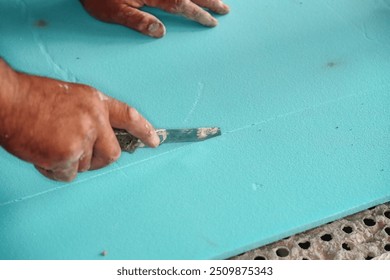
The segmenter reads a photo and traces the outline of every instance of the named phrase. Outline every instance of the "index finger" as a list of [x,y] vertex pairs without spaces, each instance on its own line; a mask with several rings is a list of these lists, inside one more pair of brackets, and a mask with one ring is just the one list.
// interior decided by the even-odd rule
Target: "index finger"
[[163,1],[159,2],[149,1],[147,3],[148,5],[162,9],[170,13],[182,15],[201,24],[206,26],[213,27],[217,25],[219,22],[206,11],[199,6],[195,4],[189,0],[177,0],[175,1]]
[[108,105],[110,123],[112,127],[127,130],[131,134],[139,139],[145,144],[151,147],[157,147],[160,143],[160,139],[157,134],[153,126],[134,108],[120,101],[110,97],[105,96],[104,102]]
[[203,25],[207,26],[212,27],[216,26],[219,22],[209,13],[199,6],[190,1],[183,1],[183,5],[182,3],[177,12],[180,14]]
[[229,13],[230,9],[229,7],[220,0],[191,0],[196,4],[204,8],[210,9],[210,10],[219,14],[225,14]]

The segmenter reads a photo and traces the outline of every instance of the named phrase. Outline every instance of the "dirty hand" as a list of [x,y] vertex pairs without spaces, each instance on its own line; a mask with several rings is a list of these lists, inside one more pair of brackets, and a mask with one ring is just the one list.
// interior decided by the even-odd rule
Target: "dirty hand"
[[[117,160],[121,152],[119,144],[114,134],[112,127],[125,129],[146,144],[152,147],[158,146],[160,141],[151,124],[146,120],[133,108],[119,101],[109,97],[89,86],[19,73],[8,67],[6,74],[0,75],[0,119],[0,145],[10,153],[26,161],[33,163],[42,174],[52,179],[62,181],[70,181],[74,179],[78,172],[101,168]],[[0,69],[2,63],[0,58]]]
[[203,25],[213,27],[217,25],[218,21],[202,8],[205,8],[219,14],[227,14],[230,8],[220,0],[80,0],[89,13],[100,20],[108,22],[120,24],[136,30],[146,35],[157,38],[165,36],[165,27],[162,22],[152,15],[138,9],[144,6],[148,6],[158,8],[170,13],[181,15],[198,22]]

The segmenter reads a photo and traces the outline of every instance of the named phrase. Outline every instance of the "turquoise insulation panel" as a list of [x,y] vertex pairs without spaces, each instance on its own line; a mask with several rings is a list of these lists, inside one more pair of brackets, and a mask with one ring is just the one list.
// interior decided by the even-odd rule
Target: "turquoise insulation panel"
[[[174,128],[220,126],[224,135],[201,143],[164,145],[156,149],[140,149],[134,154],[123,154],[119,160],[105,169],[81,174],[71,183],[53,182],[41,176],[32,166],[2,151],[0,155],[0,259],[215,259],[226,258],[364,209],[390,200],[390,0],[325,0],[321,1],[291,0],[225,0],[232,8],[228,16],[218,16],[219,27],[209,29],[182,18],[153,9],[145,9],[158,16],[166,25],[168,34],[162,39],[152,39],[121,26],[103,23],[91,18],[76,0],[20,0],[14,1],[0,0],[0,53],[15,69],[68,81],[89,84],[110,95],[134,106],[158,128]],[[39,26],[38,21],[45,21],[47,26]],[[104,257],[99,255],[104,249],[108,254]]]

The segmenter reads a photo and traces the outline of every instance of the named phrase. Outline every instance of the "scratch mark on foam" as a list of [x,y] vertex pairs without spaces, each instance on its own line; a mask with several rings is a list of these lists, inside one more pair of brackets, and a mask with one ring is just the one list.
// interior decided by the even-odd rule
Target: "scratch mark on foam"
[[242,130],[249,129],[253,127],[283,118],[286,118],[290,116],[299,114],[304,112],[313,110],[336,103],[340,102],[340,101],[354,97],[368,95],[370,94],[349,94],[351,95],[347,95],[330,100],[321,103],[308,107],[286,113],[280,114],[273,117],[250,124],[222,133],[223,135],[237,132]]
[[[355,29],[360,33],[363,35],[364,39],[368,40],[369,41],[381,44],[388,44],[386,39],[386,42],[383,42],[374,37],[370,36],[368,30],[367,26],[367,22],[363,22],[363,23],[359,22],[355,22],[351,20],[349,20],[341,14],[340,13],[334,6],[326,2],[324,2],[325,6],[330,10],[341,20],[348,24],[352,24]],[[381,0],[383,6],[379,8],[386,8],[386,9],[390,8],[390,1],[386,0]]]
[[362,31],[364,38],[370,41],[375,41],[374,39],[370,38],[369,34],[368,36],[367,28],[366,24],[363,24],[362,26],[362,30],[364,31]]
[[28,17],[27,6],[25,2],[23,1],[25,0],[20,0],[16,2],[20,3],[18,4],[20,5],[23,17],[26,18]]
[[[38,30],[33,29],[30,27],[28,27],[30,30],[33,36],[33,38],[39,49],[41,53],[44,57],[46,61],[51,67],[58,78],[71,82],[77,82],[79,81],[75,75],[70,71],[69,70],[62,67],[53,59],[44,43],[42,41],[37,31]],[[30,13],[28,7],[27,2],[26,4],[25,0],[21,0],[19,1],[22,11],[23,15],[26,17],[29,23],[33,22],[33,18]]]
[[362,33],[364,38],[369,40],[370,41],[375,41],[375,40],[369,37],[367,33],[366,26],[364,25],[362,26],[351,20],[347,20],[343,15],[341,15],[339,11],[333,7],[334,6],[326,2],[324,2],[325,6],[330,10],[342,21],[343,21],[348,24],[352,24],[355,29],[360,33]]
[[30,195],[19,198],[14,199],[6,202],[0,203],[0,207],[7,206],[17,203],[25,201],[31,199],[53,192],[58,191],[62,189],[71,187],[91,180],[114,172],[120,171],[127,177],[129,176],[123,170],[123,169],[149,161],[177,151],[185,148],[193,144],[189,143],[189,144],[167,151],[147,158],[124,165],[120,165],[116,168],[88,177],[84,179],[77,180],[73,182],[69,183],[53,188],[40,192]]
[[187,123],[190,118],[194,112],[196,108],[197,107],[202,95],[204,91],[204,83],[200,82],[198,84],[198,90],[196,98],[189,112],[185,118],[183,122],[184,124]]

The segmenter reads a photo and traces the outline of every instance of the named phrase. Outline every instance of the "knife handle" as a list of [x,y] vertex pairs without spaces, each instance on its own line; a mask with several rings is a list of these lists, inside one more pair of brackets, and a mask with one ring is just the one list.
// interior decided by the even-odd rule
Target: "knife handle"
[[127,152],[132,153],[139,147],[144,146],[144,144],[136,137],[132,135],[125,130],[119,129],[114,129],[114,132],[118,141],[122,151],[126,151]]

